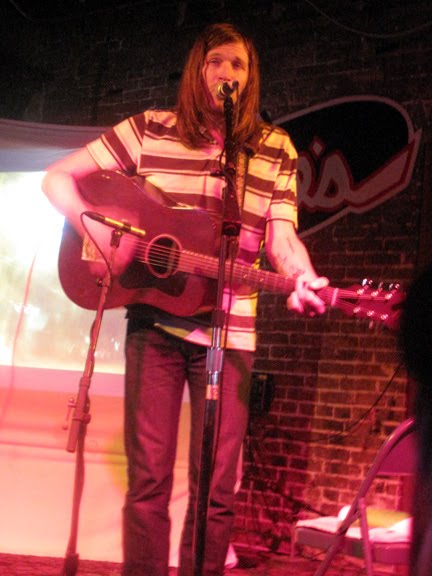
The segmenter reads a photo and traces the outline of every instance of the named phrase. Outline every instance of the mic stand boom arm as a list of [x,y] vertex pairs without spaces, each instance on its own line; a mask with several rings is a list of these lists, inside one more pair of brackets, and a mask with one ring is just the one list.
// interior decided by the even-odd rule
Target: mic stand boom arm
[[233,102],[231,96],[226,96],[224,106],[226,130],[225,137],[226,164],[224,172],[226,183],[223,193],[223,212],[217,286],[217,303],[212,315],[212,339],[211,346],[207,351],[206,374],[206,394],[198,484],[194,533],[194,567],[193,576],[202,576],[205,557],[206,526],[210,487],[214,457],[215,435],[215,428],[220,386],[222,382],[223,371],[224,351],[221,342],[222,334],[225,323],[225,313],[223,309],[223,294],[225,283],[225,264],[228,253],[234,259],[241,226],[241,222],[235,183],[235,169],[234,146],[232,134],[232,118]]

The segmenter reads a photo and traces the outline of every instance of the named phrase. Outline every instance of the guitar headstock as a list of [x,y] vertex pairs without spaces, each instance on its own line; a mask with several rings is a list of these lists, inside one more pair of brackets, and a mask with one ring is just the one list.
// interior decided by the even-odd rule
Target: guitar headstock
[[391,284],[385,288],[383,283],[376,284],[369,280],[363,280],[360,284],[354,285],[347,289],[339,289],[337,296],[337,307],[350,316],[357,318],[364,318],[369,320],[371,325],[376,323],[383,324],[392,330],[397,330],[399,326],[400,317],[405,295],[399,284]]

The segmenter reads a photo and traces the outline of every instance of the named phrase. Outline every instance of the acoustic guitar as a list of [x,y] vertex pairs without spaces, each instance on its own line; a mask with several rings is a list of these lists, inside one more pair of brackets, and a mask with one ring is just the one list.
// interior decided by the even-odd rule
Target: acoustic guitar
[[[134,242],[133,256],[120,273],[113,277],[105,308],[113,308],[139,303],[152,305],[177,316],[189,316],[214,307],[218,269],[218,241],[220,230],[220,220],[210,212],[174,203],[161,191],[147,184],[113,171],[98,171],[85,177],[79,184],[81,194],[93,206],[95,211],[117,221],[123,221],[146,233],[142,239],[125,233],[120,242],[119,251],[123,242]],[[337,308],[349,316],[368,319],[393,329],[397,328],[404,295],[397,285],[384,290],[381,286],[375,288],[369,281],[346,289],[327,286],[317,292],[329,307]],[[59,257],[59,277],[66,295],[79,306],[88,309],[96,309],[99,301],[100,277],[94,274],[90,261],[83,258],[83,240],[66,220],[61,241]],[[271,271],[255,269],[235,262],[232,267],[227,263],[227,274],[231,272],[235,284],[258,290],[288,295],[295,289],[295,280]],[[107,234],[111,233],[107,225]]]

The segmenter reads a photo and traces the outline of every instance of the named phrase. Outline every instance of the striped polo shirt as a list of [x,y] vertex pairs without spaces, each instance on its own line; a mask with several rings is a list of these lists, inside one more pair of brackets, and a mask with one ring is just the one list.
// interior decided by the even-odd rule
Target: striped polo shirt
[[[181,144],[176,125],[176,113],[169,110],[149,110],[124,120],[87,146],[91,155],[101,169],[120,171],[130,176],[141,176],[160,189],[171,199],[179,203],[220,214],[222,210],[223,190],[226,181],[219,176],[224,157],[222,147],[210,139],[203,147],[192,149]],[[296,181],[297,153],[287,134],[278,127],[264,127],[257,151],[249,160],[243,190],[239,190],[241,209],[241,224],[236,263],[250,267],[257,267],[267,222],[277,219],[297,224]],[[223,306],[228,325],[228,331],[223,330],[223,341],[230,348],[254,351],[256,345],[255,322],[258,293],[254,289],[234,284],[230,287],[227,281],[223,296]],[[211,346],[211,329],[207,316],[180,317],[168,314],[161,309],[151,308],[152,321],[161,328],[194,343]],[[139,304],[130,306],[128,317],[149,314],[148,306]],[[193,234],[193,230],[185,230],[185,234]]]

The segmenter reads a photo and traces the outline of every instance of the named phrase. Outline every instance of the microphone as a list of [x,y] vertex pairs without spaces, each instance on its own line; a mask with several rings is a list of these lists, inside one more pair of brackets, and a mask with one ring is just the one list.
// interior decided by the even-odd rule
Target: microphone
[[111,218],[98,213],[90,211],[83,212],[83,214],[91,219],[102,223],[112,227],[122,232],[131,234],[140,237],[144,237],[147,233],[143,230],[132,226],[129,222],[125,221],[118,221]]
[[237,81],[233,81],[231,87],[228,82],[222,82],[224,83],[218,85],[216,89],[216,96],[220,99],[222,100],[231,96],[232,93],[236,90],[237,90],[239,84]]

